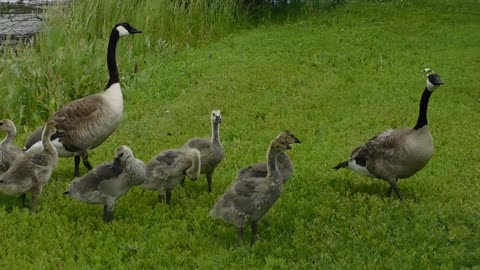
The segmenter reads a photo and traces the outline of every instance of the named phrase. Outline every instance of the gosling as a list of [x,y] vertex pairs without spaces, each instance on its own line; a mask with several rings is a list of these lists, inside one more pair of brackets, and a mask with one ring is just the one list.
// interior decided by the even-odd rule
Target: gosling
[[42,192],[43,188],[48,182],[55,167],[56,167],[58,159],[57,151],[50,141],[50,136],[56,132],[56,125],[57,125],[66,119],[63,117],[54,117],[49,120],[43,129],[41,140],[42,141],[43,149],[36,153],[29,153],[22,155],[15,160],[7,171],[0,176],[0,190],[9,195],[21,195],[22,201],[22,206],[26,208],[26,193],[30,191],[32,195],[31,212],[37,212],[38,199]]
[[21,148],[13,144],[13,140],[15,139],[16,135],[16,127],[12,120],[7,119],[3,119],[5,120],[0,120],[0,130],[5,131],[7,135],[0,143],[0,174],[4,173],[10,168],[14,161],[14,160],[23,155],[23,152]]
[[283,189],[283,184],[281,175],[276,162],[277,158],[286,150],[291,148],[289,144],[277,137],[271,143],[268,149],[267,156],[267,175],[265,178],[253,177],[246,177],[233,182],[224,194],[219,199],[210,212],[211,217],[222,219],[227,222],[233,224],[237,229],[238,244],[241,245],[244,231],[244,226],[249,223],[251,224],[252,232],[251,244],[253,245],[257,239],[257,223],[275,203],[281,194]]
[[[267,175],[267,164],[264,162],[260,162],[251,165],[247,167],[240,169],[237,176],[237,179],[240,179],[252,177],[258,177],[265,178]],[[288,155],[283,151],[277,158],[277,164],[282,180],[283,184],[285,184],[293,174],[294,168],[293,163]],[[290,131],[286,130],[279,134],[277,139],[282,140],[291,145],[295,143],[300,144],[301,142],[298,138],[293,135]]]
[[133,152],[129,147],[123,145],[116,148],[113,162],[105,163],[96,167],[85,175],[72,181],[64,194],[69,196],[76,200],[91,204],[104,204],[103,217],[103,221],[108,224],[114,219],[113,212],[117,200],[133,186],[139,185],[143,183],[145,176],[145,164],[140,160],[135,158]]
[[165,200],[164,192],[166,196],[166,203],[170,204],[172,192],[176,185],[180,184],[184,180],[185,176],[189,177],[191,180],[195,180],[199,177],[201,166],[201,154],[196,148],[186,148],[184,149],[177,149],[167,150],[154,157],[146,166],[146,176],[145,181],[142,187],[148,189],[158,190],[159,194],[159,201],[162,202]]
[[219,130],[219,126],[222,121],[221,112],[218,110],[212,110],[211,115],[212,135],[211,139],[201,138],[194,138],[190,140],[181,147],[184,148],[194,148],[200,151],[201,155],[201,174],[205,174],[206,176],[208,187],[209,194],[212,190],[212,177],[215,170],[218,165],[223,159],[225,154],[223,146],[220,140]]

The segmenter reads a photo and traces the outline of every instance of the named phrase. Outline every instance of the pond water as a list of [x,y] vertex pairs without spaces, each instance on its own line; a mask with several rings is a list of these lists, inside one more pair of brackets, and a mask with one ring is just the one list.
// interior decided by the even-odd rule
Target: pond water
[[46,0],[0,0],[0,43],[6,42],[7,37],[10,37],[9,43],[13,45],[21,41],[30,39],[35,33],[39,31],[42,25],[44,17],[43,12],[45,6],[58,1]]

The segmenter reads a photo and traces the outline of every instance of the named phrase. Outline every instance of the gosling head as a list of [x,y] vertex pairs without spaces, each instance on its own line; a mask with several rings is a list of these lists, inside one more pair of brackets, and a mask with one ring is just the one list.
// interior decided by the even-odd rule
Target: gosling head
[[211,119],[212,123],[217,124],[221,123],[222,121],[221,113],[220,110],[212,110],[211,115]]
[[120,37],[132,34],[142,33],[142,31],[135,28],[130,25],[129,23],[125,22],[119,22],[121,23],[117,23],[114,27],[114,31],[115,29],[119,34]]
[[297,143],[300,144],[301,142],[293,133],[288,130],[284,130],[286,131],[282,131],[277,137],[277,139],[283,140],[289,144]]
[[115,151],[115,156],[113,164],[113,167],[119,169],[125,166],[126,163],[128,159],[133,157],[133,153],[131,149],[127,146],[124,145],[117,147]]
[[283,152],[287,150],[292,149],[290,146],[290,144],[285,141],[278,138],[277,138],[273,140],[271,144],[271,150],[273,150],[279,152]]
[[425,68],[423,72],[424,72],[427,78],[426,81],[426,86],[428,90],[428,91],[432,92],[438,88],[440,86],[444,84],[444,83],[440,78],[438,74],[434,73],[434,71],[429,68]]
[[8,133],[16,133],[16,128],[13,122],[14,121],[12,121],[8,119],[2,119],[4,120],[0,120],[0,130],[2,130]]

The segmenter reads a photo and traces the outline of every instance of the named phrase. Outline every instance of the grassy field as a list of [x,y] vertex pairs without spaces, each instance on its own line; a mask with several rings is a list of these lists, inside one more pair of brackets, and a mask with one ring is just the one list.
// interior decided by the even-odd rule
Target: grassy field
[[[350,2],[333,10],[291,23],[264,26],[235,33],[215,42],[197,47],[187,47],[177,52],[149,53],[149,46],[153,46],[148,33],[122,39],[117,49],[125,103],[124,121],[107,142],[92,152],[90,160],[94,165],[112,159],[115,147],[121,144],[129,145],[138,157],[146,161],[161,150],[179,146],[192,136],[210,136],[209,112],[213,109],[222,109],[221,137],[227,155],[214,176],[214,192],[208,195],[204,177],[175,189],[171,207],[157,203],[156,193],[135,188],[121,198],[115,210],[115,221],[107,226],[101,222],[101,206],[85,205],[61,196],[73,174],[73,160],[62,158],[42,196],[40,213],[32,214],[18,207],[19,199],[0,197],[0,239],[3,250],[0,254],[0,269],[180,269],[323,269],[377,269],[480,268],[480,154],[477,137],[480,129],[480,100],[478,75],[480,66],[480,2],[442,0],[363,3]],[[425,66],[434,69],[446,83],[432,95],[428,114],[437,152],[426,168],[399,185],[407,201],[384,197],[386,183],[349,172],[331,170],[334,165],[348,156],[352,148],[385,129],[409,126],[413,127],[417,118],[419,98],[426,83],[421,71]],[[259,224],[259,239],[256,245],[237,248],[233,227],[208,217],[208,211],[232,180],[239,168],[263,159],[269,142],[283,129],[289,129],[304,142],[288,152],[297,168],[280,199]],[[80,59],[76,67],[95,79],[92,92],[103,89],[107,74],[103,59],[88,57],[93,63]],[[104,45],[91,48],[97,56],[104,54]],[[141,29],[143,21],[138,17],[132,24]],[[22,133],[16,142],[20,145],[28,135]],[[139,73],[132,74],[134,63],[139,63]]]

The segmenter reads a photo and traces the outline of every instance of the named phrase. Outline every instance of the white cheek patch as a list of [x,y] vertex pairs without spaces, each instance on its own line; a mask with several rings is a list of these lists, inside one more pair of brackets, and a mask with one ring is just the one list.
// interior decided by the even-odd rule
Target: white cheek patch
[[116,26],[116,30],[120,33],[119,34],[120,37],[125,36],[130,34],[127,29],[126,29],[122,26],[118,26],[117,28]]
[[433,92],[437,86],[431,83],[428,79],[428,77],[426,81],[426,86],[429,91]]

